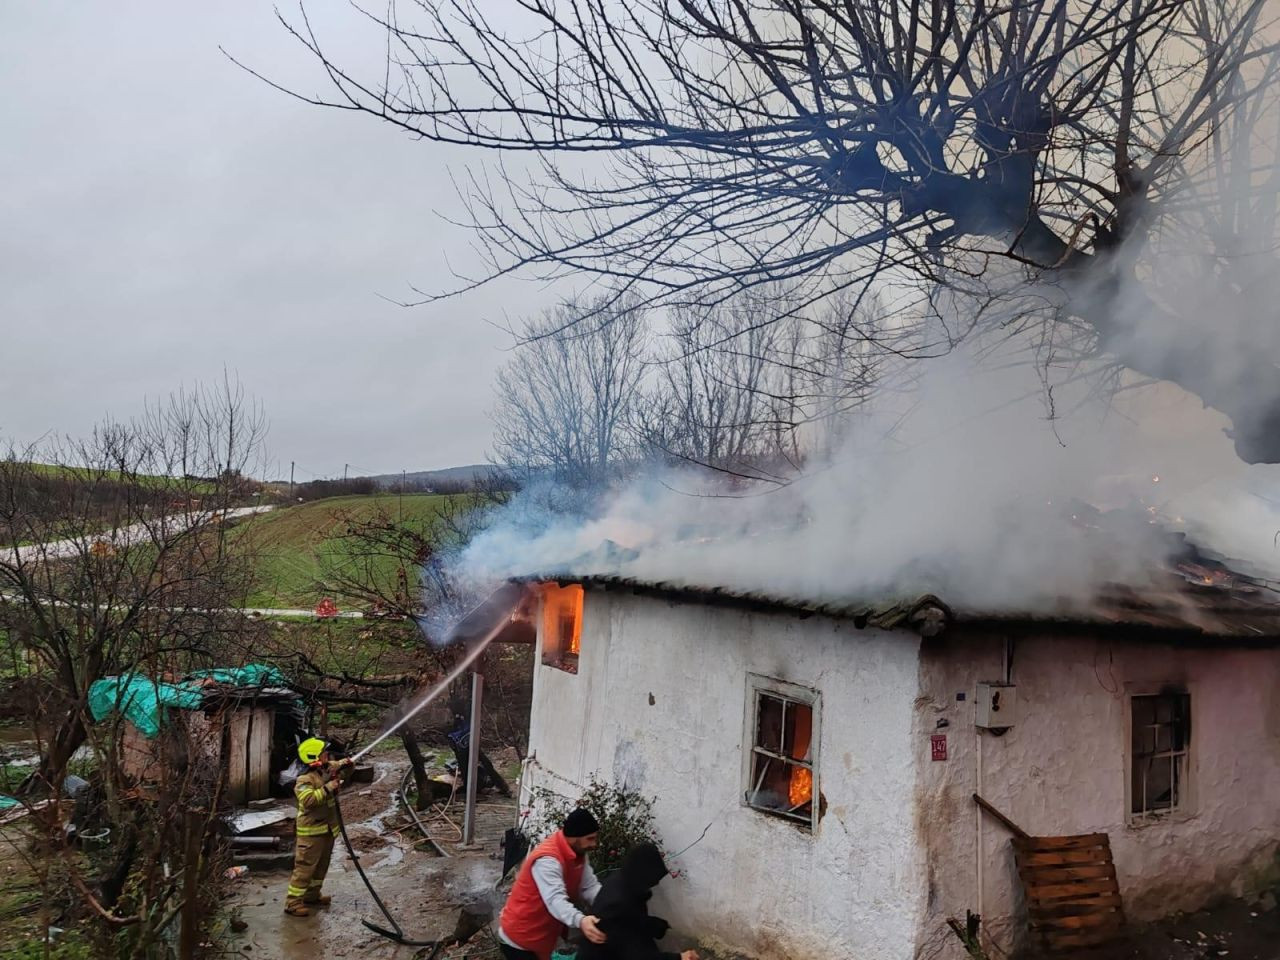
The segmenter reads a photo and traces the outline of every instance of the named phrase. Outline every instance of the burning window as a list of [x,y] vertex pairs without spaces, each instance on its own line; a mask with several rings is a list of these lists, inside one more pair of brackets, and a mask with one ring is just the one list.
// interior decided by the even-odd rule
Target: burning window
[[792,820],[813,830],[817,821],[817,759],[819,698],[817,692],[790,684],[754,676],[751,680],[747,737],[749,749],[746,771],[745,802],[753,808]]
[[1185,807],[1191,725],[1189,693],[1171,692],[1157,695],[1132,696],[1131,701],[1131,814],[1140,817],[1159,815]]
[[542,659],[544,664],[576,673],[580,648],[584,590],[581,585],[573,584],[563,586],[548,584],[543,587],[543,620]]

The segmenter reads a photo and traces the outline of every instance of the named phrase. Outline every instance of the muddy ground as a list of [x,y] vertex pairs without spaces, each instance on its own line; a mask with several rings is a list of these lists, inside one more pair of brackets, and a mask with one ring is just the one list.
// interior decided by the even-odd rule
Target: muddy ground
[[[516,801],[485,793],[478,804],[476,842],[472,849],[460,848],[462,797],[427,824],[435,840],[450,856],[436,854],[407,819],[394,797],[404,771],[404,763],[379,762],[377,780],[371,785],[352,788],[343,798],[344,815],[355,852],[376,891],[408,937],[421,940],[441,939],[453,933],[462,907],[480,902],[500,906],[502,895],[494,889],[502,870],[501,841],[505,830],[516,823]],[[289,869],[283,865],[268,869],[251,868],[251,873],[230,885],[227,920],[215,934],[216,952],[259,960],[308,960],[350,957],[410,959],[422,948],[398,945],[368,930],[362,920],[389,927],[339,840],[323,891],[334,898],[331,906],[303,919],[283,914]],[[449,958],[497,956],[496,945],[488,933],[480,933],[467,945],[440,954]]]
[[1278,960],[1280,956],[1280,916],[1275,895],[1268,893],[1253,901],[1225,900],[1214,908],[1170,918],[1135,935],[1134,957],[1144,960]]

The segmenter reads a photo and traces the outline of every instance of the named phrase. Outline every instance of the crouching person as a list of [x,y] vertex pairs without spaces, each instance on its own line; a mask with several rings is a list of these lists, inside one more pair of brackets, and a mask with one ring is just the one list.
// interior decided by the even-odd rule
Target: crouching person
[[295,862],[287,890],[285,913],[293,916],[304,917],[309,915],[312,907],[328,906],[332,898],[322,895],[321,890],[329,865],[336,836],[339,832],[336,803],[336,796],[341,788],[340,772],[353,763],[348,759],[332,763],[325,741],[310,737],[299,745],[298,756],[308,769],[297,778],[294,790],[297,801]]
[[549,960],[558,940],[570,930],[580,929],[589,942],[603,943],[605,938],[597,926],[595,916],[585,914],[579,906],[590,907],[601,888],[586,855],[597,846],[599,826],[592,814],[582,809],[576,809],[568,815],[563,826],[531,851],[522,865],[499,919],[499,938],[501,950],[506,960]]
[[578,951],[578,960],[700,960],[697,951],[688,950],[679,955],[661,950],[656,943],[668,933],[669,925],[665,920],[649,915],[648,905],[653,889],[668,872],[660,852],[653,843],[642,843],[630,850],[615,873],[607,878],[593,906],[600,929],[608,938],[602,943],[588,942]]

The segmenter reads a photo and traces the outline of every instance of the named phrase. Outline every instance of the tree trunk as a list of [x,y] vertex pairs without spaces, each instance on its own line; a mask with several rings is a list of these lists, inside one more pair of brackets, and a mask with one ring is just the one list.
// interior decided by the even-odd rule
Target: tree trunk
[[415,737],[407,727],[402,729],[400,736],[410,762],[417,792],[417,797],[415,805],[418,810],[426,810],[432,801],[432,795],[424,758]]
[[179,960],[194,960],[199,939],[200,925],[199,895],[201,855],[204,827],[203,813],[198,810],[188,810],[185,819],[185,845],[183,869],[183,896],[179,942]]
[[65,776],[67,766],[71,758],[85,741],[87,733],[79,710],[73,709],[61,723],[38,767],[34,774],[27,778],[17,792],[23,796],[30,796],[47,788],[51,792],[58,791]]

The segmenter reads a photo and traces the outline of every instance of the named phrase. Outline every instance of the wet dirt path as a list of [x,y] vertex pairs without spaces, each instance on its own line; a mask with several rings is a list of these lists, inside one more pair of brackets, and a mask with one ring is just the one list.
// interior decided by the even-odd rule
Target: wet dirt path
[[[388,769],[365,795],[349,797],[346,807],[362,819],[354,823],[348,814],[348,831],[367,875],[387,907],[410,939],[435,940],[453,933],[461,905],[485,898],[492,904],[500,899],[492,890],[501,873],[500,839],[515,817],[515,802],[485,797],[478,808],[477,849],[461,850],[452,841],[450,825],[438,822],[437,838],[451,855],[447,860],[434,854],[426,844],[413,844],[417,832],[411,827],[398,834],[393,828],[402,822],[392,794],[400,779],[400,770]],[[389,928],[358,874],[339,838],[323,891],[334,898],[331,906],[300,919],[283,913],[289,870],[253,871],[231,886],[228,907],[248,927],[238,934],[225,929],[217,939],[224,955],[237,955],[248,960],[312,960],[360,956],[388,960],[408,960],[422,948],[401,946],[366,929],[361,919]],[[460,821],[462,811],[455,806],[449,813]]]

